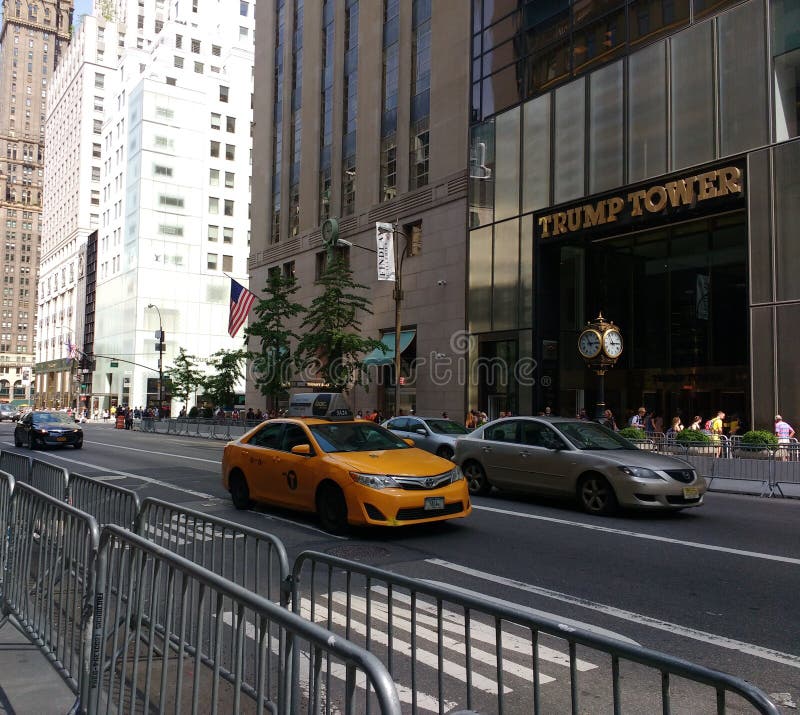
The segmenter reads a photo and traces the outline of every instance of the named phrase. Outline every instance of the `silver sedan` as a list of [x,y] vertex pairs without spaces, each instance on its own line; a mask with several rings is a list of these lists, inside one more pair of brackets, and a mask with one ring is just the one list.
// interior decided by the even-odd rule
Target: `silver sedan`
[[461,436],[470,434],[466,427],[450,419],[434,417],[400,416],[383,422],[382,425],[402,438],[410,438],[414,440],[415,446],[447,459],[453,458],[457,441]]
[[689,463],[672,456],[641,450],[609,429],[596,423],[564,418],[515,417],[493,421],[458,440],[454,460],[461,467],[472,495],[485,494],[493,487],[542,495],[574,496],[585,511],[596,514],[609,514],[619,506],[643,509],[680,509],[702,505],[707,483]]

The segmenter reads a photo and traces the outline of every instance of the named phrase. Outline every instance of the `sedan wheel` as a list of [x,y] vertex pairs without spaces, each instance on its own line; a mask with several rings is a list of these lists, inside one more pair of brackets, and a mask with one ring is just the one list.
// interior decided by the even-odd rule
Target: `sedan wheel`
[[329,483],[322,486],[318,491],[316,501],[317,511],[322,526],[327,532],[337,535],[344,534],[348,529],[347,507],[344,495],[339,487]]
[[437,456],[450,460],[452,460],[454,455],[454,450],[449,445],[443,445],[438,448],[437,453],[436,451]]
[[245,477],[241,474],[233,474],[230,479],[230,491],[233,504],[237,510],[244,510],[249,508],[252,504],[249,493],[249,489]]
[[487,478],[485,471],[479,463],[471,461],[463,466],[462,470],[467,482],[469,493],[472,495],[483,495],[488,494],[491,489],[491,485]]
[[613,489],[606,479],[600,475],[592,474],[582,478],[578,485],[578,499],[583,510],[590,514],[605,515],[612,514],[617,508],[617,500]]

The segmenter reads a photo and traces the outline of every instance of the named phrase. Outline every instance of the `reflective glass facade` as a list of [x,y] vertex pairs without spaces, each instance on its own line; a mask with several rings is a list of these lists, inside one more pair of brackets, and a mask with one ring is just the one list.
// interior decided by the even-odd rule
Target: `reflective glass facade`
[[484,378],[472,388],[469,403],[529,415],[549,405],[565,416],[594,406],[596,379],[579,358],[576,347],[579,331],[600,311],[621,326],[626,342],[625,354],[606,378],[606,400],[621,419],[642,403],[667,418],[722,409],[768,429],[775,411],[800,413],[800,393],[783,352],[800,269],[788,228],[797,220],[799,162],[795,56],[800,37],[785,24],[798,14],[790,2],[545,2],[483,2],[473,1],[472,109],[469,212],[468,325],[475,340],[474,361],[501,353],[535,361],[535,379],[503,385]]

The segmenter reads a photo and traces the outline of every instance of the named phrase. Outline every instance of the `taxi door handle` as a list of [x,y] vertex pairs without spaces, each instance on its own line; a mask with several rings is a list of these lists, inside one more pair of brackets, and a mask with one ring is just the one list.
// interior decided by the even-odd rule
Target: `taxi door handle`
[[486,453],[490,453],[492,450],[493,449],[489,446],[485,446],[484,448],[483,446],[483,452]]

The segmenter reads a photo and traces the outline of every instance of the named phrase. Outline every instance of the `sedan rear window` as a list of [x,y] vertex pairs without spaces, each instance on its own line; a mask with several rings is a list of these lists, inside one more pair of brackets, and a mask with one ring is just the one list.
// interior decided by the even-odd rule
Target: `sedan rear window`
[[439,419],[424,420],[432,432],[436,434],[455,435],[465,435],[470,433],[465,426],[451,420]]
[[362,422],[348,422],[344,423],[319,424],[310,426],[311,431],[321,449],[326,452],[355,452],[379,450],[410,449],[409,445],[391,432],[378,425]]

